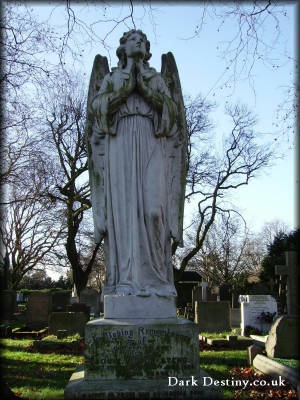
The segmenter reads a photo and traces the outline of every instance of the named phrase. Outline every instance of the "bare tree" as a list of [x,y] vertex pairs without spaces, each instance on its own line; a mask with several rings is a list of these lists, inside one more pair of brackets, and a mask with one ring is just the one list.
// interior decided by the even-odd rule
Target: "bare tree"
[[207,235],[217,216],[226,214],[229,215],[238,211],[229,204],[226,200],[226,195],[231,191],[249,183],[257,174],[261,170],[269,165],[274,155],[272,151],[266,146],[257,145],[253,128],[255,124],[255,119],[249,111],[243,106],[227,107],[227,113],[231,119],[232,123],[232,128],[224,143],[223,158],[218,157],[209,151],[203,150],[203,155],[195,159],[189,167],[189,173],[187,181],[186,199],[197,198],[198,204],[198,210],[195,223],[196,229],[193,246],[187,251],[182,254],[179,271],[175,269],[175,276],[178,280],[188,264],[193,258],[202,248]]
[[65,211],[66,241],[65,247],[68,261],[72,269],[73,280],[79,295],[81,291],[86,285],[100,244],[95,245],[89,258],[86,255],[84,241],[85,241],[84,214],[87,219],[86,211],[91,207],[88,177],[88,168],[85,141],[85,97],[82,79],[78,75],[71,80],[70,76],[60,75],[56,86],[40,93],[41,105],[40,103],[41,116],[44,122],[43,135],[43,141],[50,157],[57,163],[56,185],[49,188],[48,195],[54,202],[61,204]]
[[281,233],[282,234],[288,234],[290,230],[287,224],[284,222],[277,219],[272,220],[272,221],[265,223],[262,229],[262,231],[259,235],[259,240],[264,244],[266,251],[267,251],[269,247],[273,244],[275,237],[279,237]]
[[[207,235],[204,243],[201,249],[192,260],[188,266],[193,270],[199,272],[204,279],[209,282],[211,286],[226,287],[231,293],[238,292],[245,290],[249,284],[248,279],[252,276],[258,274],[263,256],[253,244],[253,235],[251,235],[246,226],[239,216],[225,214],[217,217]],[[190,236],[191,246],[194,237],[192,231]]]
[[[6,267],[9,271],[10,279],[10,286],[15,290],[22,279],[26,274],[35,270],[42,269],[54,262],[54,252],[56,247],[60,245],[63,228],[59,222],[58,215],[58,209],[54,210],[51,203],[41,199],[41,195],[44,177],[35,172],[30,181],[31,186],[24,185],[12,186],[10,196],[11,202],[6,211],[5,218],[3,222],[1,235],[3,239],[5,254]],[[24,174],[24,179],[26,178],[26,174]]]
[[89,279],[87,285],[93,287],[97,289],[101,289],[105,281],[105,276],[106,268],[104,250],[103,245],[101,245],[97,253],[95,261],[91,272],[89,276]]
[[[271,0],[246,2],[238,1],[216,4],[206,1],[200,5],[197,25],[192,25],[193,33],[186,39],[193,39],[205,34],[205,27],[210,20],[215,26],[221,37],[216,50],[220,57],[225,62],[224,70],[212,88],[210,92],[214,92],[218,89],[226,88],[231,90],[232,94],[235,90],[238,82],[247,79],[252,90],[255,95],[256,70],[257,65],[267,67],[269,71],[275,72],[288,63],[291,65],[290,82],[288,82],[283,93],[284,99],[277,109],[277,121],[275,125],[278,137],[278,132],[294,131],[296,118],[298,114],[299,106],[298,98],[299,88],[295,82],[294,74],[298,68],[298,62],[287,48],[288,35],[284,32],[283,27],[289,19],[287,8],[294,4]],[[229,35],[225,29],[230,26]],[[299,8],[299,4],[294,3],[295,8]],[[281,58],[281,63],[277,60]]]

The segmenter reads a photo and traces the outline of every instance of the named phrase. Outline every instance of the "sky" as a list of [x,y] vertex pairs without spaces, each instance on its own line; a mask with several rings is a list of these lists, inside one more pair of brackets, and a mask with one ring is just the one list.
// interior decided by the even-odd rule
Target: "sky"
[[[258,118],[256,129],[261,143],[268,143],[277,150],[272,166],[261,172],[246,186],[231,194],[230,199],[243,215],[251,230],[259,232],[265,223],[276,219],[283,220],[292,230],[297,226],[296,204],[296,187],[297,183],[294,140],[292,132],[280,134],[282,126],[276,127],[276,109],[281,102],[285,101],[284,92],[286,86],[290,84],[294,73],[294,63],[286,58],[286,54],[295,57],[296,19],[296,6],[290,3],[285,7],[287,11],[286,17],[280,17],[280,36],[269,55],[264,47],[258,49],[264,57],[263,62],[255,63],[249,79],[246,69],[236,81],[235,86],[230,81],[230,87],[226,86],[226,81],[230,76],[231,69],[227,70],[229,53],[222,53],[227,46],[226,41],[233,38],[237,31],[237,21],[232,18],[221,25],[218,18],[209,18],[209,9],[200,32],[195,37],[195,28],[200,25],[203,6],[201,2],[196,1],[191,3],[155,2],[150,6],[151,2],[146,2],[142,5],[134,5],[134,20],[137,28],[141,28],[150,40],[152,57],[149,64],[159,71],[161,66],[161,54],[170,51],[174,54],[179,72],[183,94],[194,97],[200,94],[207,100],[216,103],[217,108],[211,116],[215,125],[211,133],[218,148],[230,126],[224,112],[226,102],[246,104]],[[94,58],[97,53],[107,56],[111,67],[116,66],[118,60],[115,53],[121,34],[133,27],[130,17],[113,29],[115,22],[103,22],[104,20],[121,19],[129,14],[128,2],[113,2],[105,9],[98,4],[92,5],[88,2],[88,6],[83,3],[73,6],[76,16],[85,24],[93,23],[93,29],[98,37],[102,38],[112,30],[106,39],[109,51],[97,40],[85,46],[80,67],[89,78]],[[33,11],[42,19],[51,17],[49,21],[65,27],[66,21],[62,19],[61,4],[56,2],[54,12],[52,3],[48,6],[32,3]],[[263,30],[259,32],[265,43],[272,43],[277,29],[275,21],[271,18],[263,23]],[[244,62],[247,68],[251,62],[251,56]],[[216,3],[217,13],[221,13],[221,7]],[[186,209],[187,216],[192,213],[191,209]],[[281,65],[277,69],[272,65]],[[274,11],[279,12],[281,7]]]
[[[295,58],[297,26],[296,17],[296,6],[291,3],[284,5],[287,12],[285,17],[277,14],[280,25],[280,34],[276,42],[273,41],[278,28],[275,20],[269,17],[261,26],[259,33],[260,41],[258,51],[262,57],[254,64],[249,78],[248,72],[253,48],[248,49],[248,59],[245,53],[241,53],[241,60],[245,61],[244,71],[236,71],[237,78],[234,86],[230,75],[232,68],[227,69],[229,60],[233,58],[228,51],[228,41],[236,36],[238,26],[235,18],[228,19],[210,18],[212,10],[208,8],[203,21],[203,3],[195,1],[186,3],[174,2],[147,2],[134,4],[133,16],[137,29],[142,29],[150,40],[152,57],[149,64],[159,71],[161,66],[161,55],[170,51],[174,54],[179,72],[183,94],[195,97],[200,94],[208,101],[216,103],[217,108],[211,115],[214,125],[211,132],[216,148],[220,147],[225,134],[229,131],[230,126],[224,112],[224,108],[227,103],[245,103],[257,117],[258,122],[255,128],[260,142],[275,148],[277,154],[272,166],[261,172],[246,186],[240,188],[230,195],[230,200],[239,210],[244,217],[251,231],[259,233],[265,223],[276,219],[286,223],[291,230],[296,228],[298,222],[296,208],[297,204],[296,191],[297,184],[295,141],[292,131],[281,134],[282,124],[276,125],[276,107],[286,101],[284,93],[295,75],[294,63],[290,60]],[[116,66],[118,61],[115,52],[124,31],[134,28],[130,17],[115,26],[114,20],[120,20],[130,12],[129,2],[112,2],[104,8],[100,3],[79,3],[73,6],[70,2],[81,26],[92,24],[95,33],[99,39],[83,45],[81,63],[73,67],[84,72],[88,81],[95,55],[100,54],[108,57],[110,67]],[[66,24],[62,10],[62,3],[42,3],[34,2],[29,4],[37,17],[65,28]],[[80,47],[84,35],[78,31],[76,38]],[[220,14],[223,9],[215,2],[216,12]],[[106,37],[106,44],[109,50],[103,46],[100,39]],[[193,211],[186,206],[187,220]],[[276,13],[281,12],[281,6],[277,6]],[[197,26],[202,27],[196,36]],[[274,46],[263,47],[264,43]],[[234,47],[238,42],[232,42]],[[232,5],[231,1],[225,4]]]

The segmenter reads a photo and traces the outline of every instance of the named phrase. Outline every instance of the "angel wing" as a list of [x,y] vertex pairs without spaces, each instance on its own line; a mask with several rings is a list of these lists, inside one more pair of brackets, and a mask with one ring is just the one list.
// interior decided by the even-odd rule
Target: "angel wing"
[[90,186],[92,207],[94,223],[94,237],[96,243],[100,243],[104,237],[106,229],[105,214],[105,202],[104,183],[105,173],[104,168],[105,164],[104,160],[105,152],[105,136],[97,134],[99,130],[95,116],[91,111],[91,103],[101,86],[101,83],[105,75],[109,73],[109,68],[107,58],[103,57],[98,54],[95,58],[91,74],[88,93],[85,132],[87,147]]
[[177,106],[178,114],[177,112],[176,131],[172,136],[167,139],[167,147],[169,174],[169,219],[171,234],[176,243],[183,248],[183,225],[184,209],[185,195],[186,173],[187,138],[187,128],[183,98],[176,62],[172,53],[162,54],[162,59],[161,74],[171,94],[173,100]]

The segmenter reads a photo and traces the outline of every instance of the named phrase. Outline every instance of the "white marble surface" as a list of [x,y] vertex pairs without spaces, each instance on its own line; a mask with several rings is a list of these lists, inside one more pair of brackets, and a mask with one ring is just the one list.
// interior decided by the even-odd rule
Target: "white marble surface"
[[176,318],[176,300],[175,296],[167,296],[163,297],[154,295],[146,297],[131,295],[126,295],[122,296],[118,295],[104,295],[104,319],[118,319],[123,318],[140,319],[159,318],[157,319]]

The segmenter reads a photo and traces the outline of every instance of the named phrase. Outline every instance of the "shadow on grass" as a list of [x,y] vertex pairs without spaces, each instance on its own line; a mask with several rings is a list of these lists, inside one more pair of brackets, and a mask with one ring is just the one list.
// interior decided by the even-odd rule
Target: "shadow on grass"
[[24,345],[17,344],[13,345],[14,344],[6,345],[0,344],[0,349],[2,350],[14,352],[19,351],[27,353],[38,354],[49,354],[70,355],[79,356],[83,355],[83,349],[79,344],[73,348],[66,345],[60,343],[54,344],[52,348],[50,347],[51,346],[39,349],[34,347],[31,340],[30,343],[24,346]]
[[7,359],[2,366],[2,376],[10,386],[19,387],[32,387],[39,389],[49,386],[51,387],[60,389],[65,386],[73,372],[80,363],[72,362],[67,363],[35,361],[13,360]]

